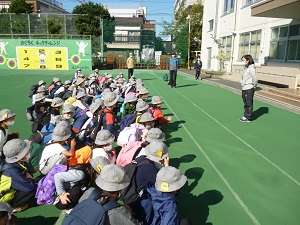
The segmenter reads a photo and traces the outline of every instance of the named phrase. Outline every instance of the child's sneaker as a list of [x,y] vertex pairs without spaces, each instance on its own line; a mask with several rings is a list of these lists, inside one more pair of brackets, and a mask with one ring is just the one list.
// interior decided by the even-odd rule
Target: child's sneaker
[[12,213],[16,213],[21,212],[27,209],[28,208],[28,204],[26,203],[24,204],[19,206],[15,208],[13,208]]
[[240,121],[243,122],[250,122],[250,120],[243,116],[241,119],[240,117]]

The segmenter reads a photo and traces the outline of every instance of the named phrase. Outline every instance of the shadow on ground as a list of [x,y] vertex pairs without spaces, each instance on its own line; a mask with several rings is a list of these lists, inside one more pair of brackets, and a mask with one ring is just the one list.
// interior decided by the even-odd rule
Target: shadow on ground
[[18,218],[18,222],[17,224],[23,225],[36,224],[51,225],[55,224],[56,220],[57,222],[57,217],[51,217],[47,218],[40,216],[32,216],[34,217],[26,218]]
[[207,221],[209,214],[209,206],[218,204],[223,200],[223,196],[220,191],[214,190],[208,190],[204,192],[198,196],[193,195],[192,192],[197,185],[198,185],[199,181],[202,177],[204,172],[204,169],[200,167],[191,168],[186,171],[185,174],[189,180],[189,185],[187,182],[182,189],[182,191],[179,197],[179,211],[181,218],[189,218],[192,224],[203,225],[211,225],[213,224]]
[[253,112],[251,118],[252,120],[256,120],[257,119],[265,114],[268,114],[269,112],[269,108],[267,107],[261,107],[259,108]]
[[199,84],[187,84],[185,85],[180,85],[176,86],[176,89],[179,88],[187,87],[192,86],[196,86]]

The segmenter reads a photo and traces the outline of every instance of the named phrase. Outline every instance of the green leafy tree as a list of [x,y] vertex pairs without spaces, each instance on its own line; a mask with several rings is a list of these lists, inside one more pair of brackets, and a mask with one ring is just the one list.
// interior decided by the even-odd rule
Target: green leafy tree
[[162,38],[160,37],[156,37],[155,44],[155,51],[162,51],[162,55],[165,55],[166,53],[166,51],[164,47]]
[[24,13],[28,14],[33,12],[33,3],[28,3],[24,0],[11,0],[11,4],[10,4],[8,12],[11,13],[19,14]]
[[62,16],[56,15],[48,15],[47,22],[48,33],[51,34],[63,34],[64,31],[62,29],[64,26],[64,20]]
[[[93,52],[100,51],[100,44],[99,40],[102,33],[101,29],[100,18],[104,19],[103,20],[103,29],[104,27],[103,38],[104,42],[108,42],[111,43],[114,39],[115,25],[114,18],[110,16],[109,11],[100,4],[96,4],[92,2],[88,2],[75,7],[71,13],[80,15],[76,16],[74,22],[79,34],[84,35],[91,35],[93,36],[92,40]],[[106,46],[103,47],[106,48]]]

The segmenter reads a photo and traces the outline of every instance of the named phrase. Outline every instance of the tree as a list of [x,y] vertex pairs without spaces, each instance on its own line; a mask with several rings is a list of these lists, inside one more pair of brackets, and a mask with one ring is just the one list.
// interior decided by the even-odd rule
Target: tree
[[28,3],[24,0],[12,0],[10,5],[9,8],[8,12],[11,13],[19,14],[24,13],[28,14],[33,12],[33,3]]
[[162,38],[158,37],[156,37],[155,44],[155,51],[162,51],[162,55],[165,55],[166,53],[166,51],[163,45]]
[[103,24],[104,32],[103,38],[104,42],[108,42],[111,43],[114,39],[115,25],[114,18],[110,16],[109,11],[100,4],[96,4],[92,2],[88,2],[75,7],[72,12],[74,14],[79,14],[78,17],[75,17],[75,25],[77,30],[79,34],[84,35],[93,35],[92,42],[93,48],[93,52],[97,52],[100,51],[100,47],[99,38],[102,33],[101,29],[100,18],[104,19],[103,20]]

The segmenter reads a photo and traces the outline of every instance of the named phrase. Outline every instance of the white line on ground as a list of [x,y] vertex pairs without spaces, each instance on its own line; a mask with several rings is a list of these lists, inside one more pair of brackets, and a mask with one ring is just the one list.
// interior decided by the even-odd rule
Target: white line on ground
[[55,225],[61,225],[63,222],[66,216],[66,214],[65,210],[62,210],[59,216],[57,222],[56,220]]
[[[212,161],[210,158],[205,152],[201,146],[195,139],[193,136],[188,130],[185,125],[181,123],[182,126],[187,133],[198,148],[209,163],[221,179],[233,195],[246,213],[248,215],[255,225],[260,225],[259,221],[256,218],[237,193],[231,186],[227,180],[221,172],[217,167]],[[168,104],[166,101],[165,103],[180,123],[180,120],[178,116],[177,115]],[[162,96],[161,95],[157,89],[154,87],[150,81],[150,84],[160,96]],[[153,74],[157,77],[154,72]]]

